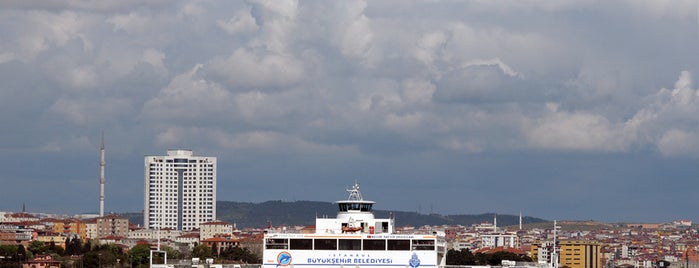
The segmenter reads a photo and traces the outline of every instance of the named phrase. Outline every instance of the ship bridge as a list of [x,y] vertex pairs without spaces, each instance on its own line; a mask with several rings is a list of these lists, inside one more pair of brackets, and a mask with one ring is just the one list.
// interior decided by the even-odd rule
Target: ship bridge
[[338,205],[337,218],[333,219],[321,218],[316,219],[316,227],[318,232],[343,233],[389,233],[393,232],[393,219],[375,219],[372,209],[375,202],[373,201],[364,200],[361,194],[358,183],[355,183],[353,187],[347,190],[349,192],[349,196],[347,200],[342,200],[334,202]]

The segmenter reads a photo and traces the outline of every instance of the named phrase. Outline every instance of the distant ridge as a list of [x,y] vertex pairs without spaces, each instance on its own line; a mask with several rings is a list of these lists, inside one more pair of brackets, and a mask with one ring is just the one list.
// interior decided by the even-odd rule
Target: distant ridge
[[[337,208],[335,204],[329,202],[307,201],[301,201],[287,202],[279,201],[268,201],[261,203],[236,202],[228,201],[217,201],[217,218],[223,221],[236,224],[238,228],[255,227],[266,227],[269,221],[273,226],[280,226],[315,225],[315,217],[335,217],[337,213]],[[474,224],[486,222],[493,222],[494,213],[489,213],[473,215],[454,215],[422,214],[414,212],[375,210],[374,214],[380,218],[387,218],[391,212],[396,220],[396,226],[448,225],[461,225],[468,226]],[[519,216],[513,215],[497,214],[498,226],[519,225]],[[125,213],[124,216],[129,217],[130,222],[137,224],[143,224],[143,217],[141,213]],[[526,216],[523,219],[523,224],[539,223],[548,221],[538,218]]]

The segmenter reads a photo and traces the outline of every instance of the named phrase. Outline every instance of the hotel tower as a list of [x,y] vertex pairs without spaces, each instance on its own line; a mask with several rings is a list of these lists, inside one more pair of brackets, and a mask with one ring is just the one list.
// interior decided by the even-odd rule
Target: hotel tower
[[194,156],[191,150],[168,150],[166,156],[145,156],[144,161],[144,226],[149,229],[162,228],[168,228],[188,231],[199,227],[201,223],[213,221],[216,219],[216,157]]

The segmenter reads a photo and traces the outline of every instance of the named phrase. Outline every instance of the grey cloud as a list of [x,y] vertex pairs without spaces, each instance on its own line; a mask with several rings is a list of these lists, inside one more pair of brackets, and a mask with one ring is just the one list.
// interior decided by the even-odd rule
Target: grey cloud
[[496,64],[476,64],[457,69],[444,74],[437,83],[437,89],[434,95],[435,100],[443,102],[456,102],[479,103],[498,101],[502,102],[513,101],[525,101],[530,98],[536,98],[536,89],[529,86],[529,82],[525,80],[508,68],[506,69]]
[[[599,206],[621,198],[639,202],[636,192],[650,192],[656,185],[652,179],[668,169],[651,170],[653,162],[687,172],[697,144],[697,91],[689,76],[698,71],[696,18],[682,10],[695,4],[682,1],[675,6],[649,1],[522,2],[344,1],[215,1],[201,2],[67,1],[6,1],[0,4],[0,73],[0,122],[11,130],[0,132],[0,159],[10,159],[20,152],[27,160],[44,151],[44,159],[54,160],[64,153],[77,162],[93,161],[100,130],[106,130],[116,174],[127,185],[140,185],[138,156],[162,152],[164,148],[189,147],[199,153],[220,155],[222,183],[231,195],[252,200],[276,195],[252,196],[238,190],[237,182],[255,188],[282,178],[307,182],[336,175],[323,181],[328,188],[339,185],[349,177],[365,177],[390,192],[387,206],[413,202],[404,192],[416,193],[408,187],[390,189],[400,182],[446,192],[441,197],[425,196],[425,200],[442,200],[443,196],[458,196],[461,203],[476,203],[506,183],[523,187],[521,192],[493,203],[497,210],[525,199],[532,208],[546,201],[541,185],[552,185],[551,192],[598,186],[602,180],[617,188],[633,184],[638,190],[604,191],[589,206],[579,208],[584,216],[595,215]],[[76,179],[64,174],[28,174],[57,180]],[[556,213],[567,214],[565,207],[586,197],[574,194]],[[464,212],[449,202],[439,202],[445,211]],[[645,212],[626,207],[630,202],[616,206],[640,217]],[[10,168],[3,180],[19,178],[20,171]],[[126,201],[122,208],[137,210],[138,202]],[[135,201],[140,198],[123,190],[120,195]],[[586,164],[603,170],[594,173]],[[611,211],[603,217],[616,217]]]

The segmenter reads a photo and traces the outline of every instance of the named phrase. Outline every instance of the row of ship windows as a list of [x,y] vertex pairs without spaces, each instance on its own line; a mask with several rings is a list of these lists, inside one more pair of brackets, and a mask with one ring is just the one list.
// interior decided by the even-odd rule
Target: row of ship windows
[[435,240],[416,239],[412,240],[406,239],[321,239],[303,239],[267,239],[265,242],[265,249],[309,250],[376,250],[374,251],[422,250],[435,251]]

